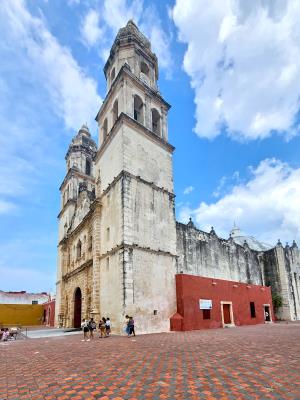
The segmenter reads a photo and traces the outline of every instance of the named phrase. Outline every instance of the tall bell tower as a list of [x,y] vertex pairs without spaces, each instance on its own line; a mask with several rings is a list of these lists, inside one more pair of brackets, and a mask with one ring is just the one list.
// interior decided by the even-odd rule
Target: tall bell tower
[[157,87],[158,73],[158,63],[156,55],[152,52],[150,42],[138,29],[132,20],[118,32],[104,68],[107,85],[107,95],[96,117],[99,128],[99,148],[95,161],[96,193],[101,209],[98,214],[99,237],[94,239],[98,243],[96,251],[97,259],[93,266],[99,270],[95,276],[99,276],[99,313],[111,318],[115,327],[120,331],[126,314],[133,314],[139,332],[169,331],[169,317],[176,311],[175,286],[176,239],[173,181],[172,158],[174,147],[168,143],[167,115],[170,106],[162,97]]

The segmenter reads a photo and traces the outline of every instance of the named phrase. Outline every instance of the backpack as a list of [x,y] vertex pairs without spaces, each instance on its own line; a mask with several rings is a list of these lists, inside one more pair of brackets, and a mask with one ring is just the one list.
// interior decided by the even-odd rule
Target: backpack
[[90,325],[91,329],[95,330],[96,328],[96,324],[94,320],[93,323],[92,321]]

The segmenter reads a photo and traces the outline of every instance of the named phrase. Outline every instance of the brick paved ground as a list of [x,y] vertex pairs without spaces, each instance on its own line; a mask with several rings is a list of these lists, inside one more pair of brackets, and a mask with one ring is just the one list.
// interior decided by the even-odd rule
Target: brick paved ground
[[134,340],[123,337],[113,337],[92,342],[81,342],[78,335],[64,337],[18,341],[0,346],[0,399],[150,399],[300,399],[300,324],[273,324],[225,329],[137,336]]

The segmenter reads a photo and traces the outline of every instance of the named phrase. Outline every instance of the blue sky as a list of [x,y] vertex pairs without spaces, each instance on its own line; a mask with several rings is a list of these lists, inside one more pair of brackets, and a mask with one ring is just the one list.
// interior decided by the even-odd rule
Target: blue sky
[[0,290],[49,291],[55,288],[57,232],[57,215],[59,211],[59,186],[65,174],[64,156],[71,138],[85,121],[96,140],[98,132],[94,118],[105,96],[104,63],[118,29],[132,17],[149,39],[158,57],[160,70],[159,87],[163,96],[172,106],[169,115],[169,140],[176,148],[174,156],[174,171],[177,219],[184,222],[191,216],[199,228],[206,230],[212,225],[220,236],[227,237],[234,221],[247,233],[267,242],[300,240],[300,137],[299,133],[300,55],[300,4],[295,0],[253,0],[249,1],[187,0],[168,1],[126,0],[39,0],[4,0],[0,10],[0,146],[1,185],[0,190]]

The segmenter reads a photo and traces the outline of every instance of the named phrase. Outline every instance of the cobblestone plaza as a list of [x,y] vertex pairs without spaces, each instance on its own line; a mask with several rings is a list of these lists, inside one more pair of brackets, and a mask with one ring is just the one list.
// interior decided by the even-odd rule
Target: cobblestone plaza
[[22,340],[0,345],[0,399],[13,399],[17,400],[30,399],[159,399],[300,399],[300,323],[280,323],[223,329],[143,335],[132,338],[117,336],[85,342],[81,341],[81,335],[51,338]]

